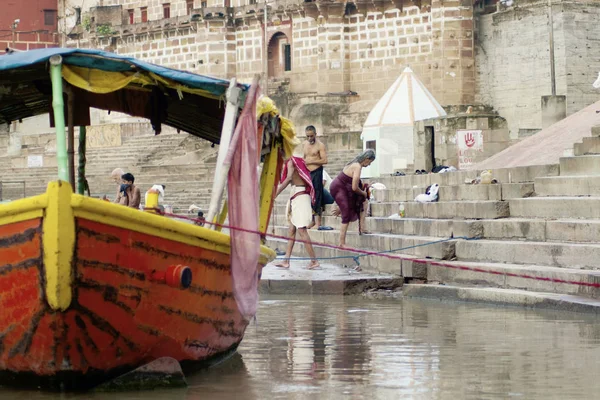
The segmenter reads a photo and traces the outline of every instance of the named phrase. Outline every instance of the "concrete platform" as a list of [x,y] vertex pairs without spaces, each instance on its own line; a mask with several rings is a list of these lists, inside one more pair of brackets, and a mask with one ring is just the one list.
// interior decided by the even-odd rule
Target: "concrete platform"
[[[401,258],[394,258],[375,256],[361,257],[357,259],[362,269],[371,273],[392,275],[397,276],[402,276],[406,278],[411,278],[426,279],[426,265],[413,266],[412,260],[417,257],[409,255],[399,255]],[[313,247],[318,258],[329,258],[328,260],[322,260],[322,262],[354,268],[358,265],[354,259],[359,254],[348,251],[323,247],[315,246]],[[267,245],[282,252],[285,251],[287,240],[272,239],[267,241]],[[294,248],[293,256],[305,258],[307,254],[302,243],[297,242]]]
[[600,301],[577,296],[562,294],[533,292],[511,289],[483,288],[450,286],[425,284],[426,285],[408,284],[403,287],[403,295],[407,297],[425,298],[443,301],[474,302],[498,305],[524,307],[536,309],[546,309],[588,313],[600,315]]
[[359,294],[372,289],[396,289],[402,287],[404,280],[401,276],[386,274],[355,272],[351,266],[347,268],[337,265],[325,263],[321,263],[321,270],[307,270],[308,261],[296,261],[292,259],[290,270],[275,267],[273,262],[263,269],[259,290],[263,294],[289,294],[350,295]]

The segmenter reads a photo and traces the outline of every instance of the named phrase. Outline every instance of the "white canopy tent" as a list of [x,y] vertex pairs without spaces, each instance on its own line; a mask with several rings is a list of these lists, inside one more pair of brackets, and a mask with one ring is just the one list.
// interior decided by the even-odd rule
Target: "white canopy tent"
[[445,116],[446,112],[408,66],[399,77],[387,91],[371,111],[363,127],[361,138],[363,142],[363,149],[372,148],[376,151],[376,160],[367,168],[363,169],[362,177],[377,177],[384,174],[391,174],[397,169],[403,169],[414,163],[414,151],[413,128],[415,121]]

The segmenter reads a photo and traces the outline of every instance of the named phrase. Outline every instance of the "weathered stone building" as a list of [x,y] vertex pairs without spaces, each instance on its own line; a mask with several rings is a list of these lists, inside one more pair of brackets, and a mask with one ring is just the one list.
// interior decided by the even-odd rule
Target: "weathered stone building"
[[[436,0],[326,1],[268,0],[266,19],[264,2],[253,0],[84,0],[59,0],[60,28],[65,46],[98,48],[132,56],[163,65],[224,78],[236,77],[248,82],[255,73],[267,73],[269,91],[283,110],[300,126],[310,122],[326,133],[359,132],[370,109],[408,64],[443,106],[463,110],[470,105],[503,118],[511,141],[542,129],[542,96],[551,95],[551,63],[555,66],[556,95],[566,96],[566,113],[571,114],[598,99],[591,84],[600,68],[600,50],[595,44],[600,35],[600,3],[582,0],[552,0],[553,25],[549,24],[549,8],[547,0],[516,0],[508,6],[493,0]],[[554,35],[554,61],[550,56],[550,32]],[[499,149],[510,142],[495,140]]]

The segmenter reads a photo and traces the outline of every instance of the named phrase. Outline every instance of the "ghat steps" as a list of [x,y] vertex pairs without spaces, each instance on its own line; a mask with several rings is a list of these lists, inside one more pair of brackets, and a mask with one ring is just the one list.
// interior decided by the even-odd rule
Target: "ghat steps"
[[[402,274],[406,279],[417,278],[463,288],[478,287],[497,288],[505,294],[513,290],[559,294],[592,299],[600,299],[600,274],[600,143],[597,135],[600,131],[596,128],[592,136],[575,145],[574,156],[560,158],[559,164],[494,170],[492,175],[502,183],[494,185],[468,185],[464,182],[476,177],[477,171],[460,171],[451,173],[378,178],[388,189],[375,195],[378,201],[370,204],[371,216],[366,220],[370,234],[358,236],[356,222],[350,229],[347,246],[379,252],[402,249],[396,253],[403,259],[391,259],[380,255],[357,258],[363,268],[380,272]],[[332,231],[310,231],[312,241],[335,245],[339,242],[340,219],[326,216],[323,223],[332,227]],[[341,249],[317,248],[320,257],[347,257],[331,260],[353,267],[356,254]],[[440,199],[438,203],[419,204],[411,201],[431,183],[440,183]],[[277,201],[272,228],[279,235],[286,235],[284,198]],[[388,218],[398,212],[400,203],[404,204],[405,218]],[[273,239],[270,243],[281,250],[285,250],[285,240]],[[301,244],[295,250],[296,255],[307,257]],[[431,290],[420,291],[431,297]]]

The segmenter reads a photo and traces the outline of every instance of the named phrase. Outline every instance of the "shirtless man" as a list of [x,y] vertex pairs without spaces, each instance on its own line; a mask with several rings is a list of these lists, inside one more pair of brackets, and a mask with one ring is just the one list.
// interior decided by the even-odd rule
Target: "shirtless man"
[[278,188],[276,195],[277,196],[291,184],[292,185],[291,196],[287,206],[287,212],[289,224],[288,241],[285,258],[274,266],[281,268],[290,268],[290,258],[295,244],[296,232],[304,242],[305,248],[311,260],[308,269],[312,270],[320,267],[308,233],[307,227],[312,223],[311,194],[312,190],[309,172],[304,163],[302,157],[292,157],[286,161],[282,175],[282,181]]
[[[313,212],[316,217],[316,223],[317,229],[321,228],[322,220],[322,213],[324,205],[323,166],[328,163],[325,145],[316,137],[316,128],[310,125],[305,128],[306,140],[303,145],[304,159],[307,167],[310,172],[315,192],[315,201],[313,205]],[[315,225],[314,221],[309,228]]]

